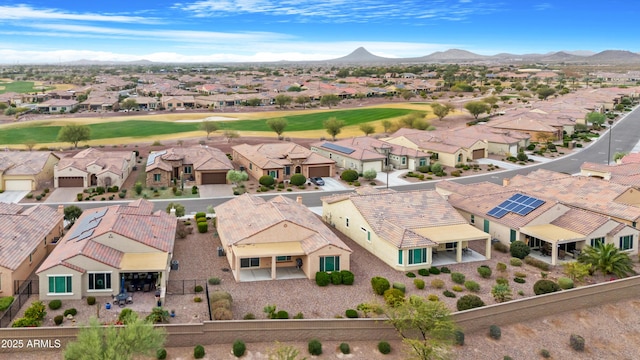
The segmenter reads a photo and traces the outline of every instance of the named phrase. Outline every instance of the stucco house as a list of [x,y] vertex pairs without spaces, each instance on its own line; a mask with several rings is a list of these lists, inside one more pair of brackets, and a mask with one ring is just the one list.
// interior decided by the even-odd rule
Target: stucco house
[[104,151],[94,148],[88,148],[71,157],[62,158],[54,168],[54,187],[83,187],[98,186],[109,187],[116,186],[121,187],[133,169],[136,163],[136,156],[134,151]]
[[44,102],[37,104],[37,108],[39,112],[46,113],[69,113],[77,107],[78,107],[78,103],[76,100],[68,99],[51,99]]
[[291,271],[297,271],[306,278],[313,279],[318,271],[329,271],[349,270],[351,249],[332,232],[317,216],[301,203],[279,195],[269,200],[254,195],[244,194],[216,206],[217,228],[222,246],[236,281],[256,281],[256,273],[265,272],[263,279],[280,279]]
[[227,184],[226,175],[228,171],[233,169],[233,165],[226,155],[220,149],[204,146],[193,146],[195,147],[175,148],[171,148],[164,150],[151,152],[148,157],[146,167],[146,185],[150,187],[153,186],[172,186],[174,179],[178,184],[181,179],[185,181],[194,181],[196,185],[217,184]]
[[7,190],[30,191],[38,189],[40,185],[51,181],[54,176],[54,168],[61,158],[51,152],[45,151],[22,152],[10,151],[5,152],[0,152],[0,190]]
[[470,253],[468,247],[470,242],[479,242],[485,253],[481,259],[489,259],[491,255],[490,235],[470,225],[440,194],[432,190],[397,192],[388,189],[384,190],[370,187],[361,187],[354,193],[338,194],[322,198],[323,208],[322,216],[324,221],[334,227],[393,268],[400,271],[411,271],[430,266],[434,261],[434,257],[443,257],[451,251],[455,255],[453,262],[462,262],[465,255]]
[[319,155],[300,145],[288,142],[281,142],[279,143],[270,143],[254,145],[243,144],[232,147],[234,161],[245,169],[250,176],[257,179],[265,175],[270,175],[277,181],[281,181],[289,179],[294,174],[302,174],[306,177],[329,177],[335,174],[335,160]]
[[127,288],[130,280],[138,278],[145,282],[145,290],[158,289],[164,299],[176,233],[177,218],[162,211],[153,211],[153,203],[141,199],[126,205],[119,205],[85,210],[72,227],[58,243],[55,248],[38,269],[36,273],[39,278],[39,296],[41,300],[60,299],[80,299],[86,296],[111,296],[120,293],[123,279]]
[[363,136],[335,141],[322,141],[311,144],[311,150],[316,153],[336,161],[337,166],[344,169],[353,169],[360,173],[372,169],[378,172],[386,171],[389,166],[395,169],[401,169],[416,170],[418,167],[430,164],[430,154],[419,150],[379,140],[372,137]]
[[14,204],[0,203],[0,252],[0,296],[12,296],[17,290],[16,282],[27,280],[37,267],[52,249],[63,233],[63,214],[62,209],[57,210],[44,205],[36,205],[29,208]]

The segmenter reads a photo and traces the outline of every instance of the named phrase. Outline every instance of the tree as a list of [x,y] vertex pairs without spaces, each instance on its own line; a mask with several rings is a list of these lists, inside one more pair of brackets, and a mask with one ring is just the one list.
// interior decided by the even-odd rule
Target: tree
[[334,117],[332,117],[327,120],[325,120],[323,124],[327,132],[331,135],[333,140],[335,141],[336,137],[341,131],[341,130],[345,125],[344,121],[338,119]]
[[292,100],[293,100],[291,96],[280,94],[275,97],[275,102],[279,107],[281,109],[285,106],[291,104]]
[[599,129],[604,123],[606,119],[605,115],[599,112],[590,112],[586,115],[585,119],[587,123],[591,123],[593,128],[595,129]]
[[246,103],[249,106],[256,107],[260,105],[262,102],[263,101],[259,98],[251,98],[247,100]]
[[82,213],[82,209],[77,206],[73,205],[64,208],[64,219],[68,221],[72,226],[76,220],[80,217]]
[[442,301],[431,301],[415,295],[400,303],[396,303],[394,307],[384,306],[384,312],[387,317],[387,322],[392,325],[403,339],[403,343],[408,346],[414,358],[423,360],[440,359],[446,359],[449,353],[449,349],[454,340],[456,327],[450,315],[450,311]]
[[77,336],[77,340],[69,343],[64,350],[64,360],[93,359],[97,360],[120,359],[133,359],[142,356],[154,356],[156,351],[164,346],[166,338],[166,331],[161,328],[157,328],[147,321],[138,318],[133,312],[128,318],[125,326],[117,327],[113,326],[103,327],[94,317],[90,321],[89,326],[80,329]]
[[536,92],[538,95],[539,99],[545,100],[550,96],[556,93],[556,90],[550,87],[546,86],[541,86]]
[[340,100],[340,98],[336,95],[332,94],[322,95],[320,102],[321,106],[327,106],[330,108],[339,104]]
[[578,261],[585,264],[591,264],[594,270],[599,271],[604,275],[612,274],[620,278],[628,276],[630,274],[635,274],[632,262],[628,254],[620,251],[614,244],[608,243],[607,244],[599,243],[594,247],[586,246],[578,258]]
[[400,95],[404,100],[408,101],[416,95],[411,91],[407,90],[403,90]]
[[74,148],[77,148],[78,142],[82,141],[86,141],[90,140],[91,135],[91,131],[88,126],[82,125],[71,124],[63,127],[60,130],[57,137],[58,141],[67,142],[73,144]]
[[360,131],[361,131],[367,136],[375,132],[375,127],[372,125],[368,123],[361,123],[359,127]]
[[286,119],[284,118],[273,118],[267,120],[266,123],[273,131],[277,133],[278,137],[280,137],[284,131],[287,125],[288,124]]
[[231,170],[227,172],[226,177],[227,180],[237,186],[248,179],[248,174],[244,171]]
[[390,120],[386,119],[385,119],[381,121],[381,126],[382,124],[385,133],[388,133],[391,128],[393,125],[393,124]]
[[175,209],[175,216],[178,217],[182,217],[184,216],[186,211],[184,206],[178,203],[171,202],[167,205],[166,210],[166,212],[170,214],[171,213],[171,209]]
[[233,130],[225,130],[223,134],[223,135],[227,140],[227,141],[229,144],[232,140],[240,137],[240,135],[237,131]]
[[202,121],[200,125],[200,130],[205,131],[207,134],[207,139],[209,139],[210,133],[216,132],[218,129],[218,124],[212,121]]
[[127,98],[122,102],[121,106],[123,109],[130,110],[137,108],[138,108],[138,104],[136,100],[132,98]]
[[453,105],[449,104],[444,104],[444,105],[438,103],[430,104],[433,111],[434,115],[436,115],[441,122],[448,114],[454,110],[454,109]]
[[494,107],[494,105],[496,105],[499,99],[497,97],[493,96],[490,96],[485,98],[481,101],[483,101],[488,104],[489,104],[491,109],[495,108]]
[[368,169],[363,172],[363,178],[364,178],[369,181],[373,180],[377,177],[377,173],[375,169]]
[[305,109],[308,102],[309,104],[311,100],[309,96],[305,95],[300,95],[295,98],[295,102],[303,106],[303,109]]
[[490,110],[490,106],[486,103],[481,101],[472,101],[465,104],[464,108],[472,114],[477,121],[479,115],[487,112]]

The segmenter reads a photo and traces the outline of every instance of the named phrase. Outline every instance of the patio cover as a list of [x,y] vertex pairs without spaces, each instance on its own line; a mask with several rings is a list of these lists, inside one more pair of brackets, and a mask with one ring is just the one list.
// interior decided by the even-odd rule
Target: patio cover
[[578,240],[584,240],[585,236],[576,232],[551,224],[544,224],[542,225],[537,225],[527,226],[520,229],[521,233],[555,244],[566,242],[572,242]]
[[280,256],[301,255],[305,255],[300,242],[279,242],[275,243],[261,243],[246,245],[241,245],[233,246],[233,252],[235,256],[244,258],[251,257],[263,257]]
[[456,242],[461,241],[486,240],[490,238],[490,235],[468,224],[459,224],[455,225],[442,226],[413,229],[411,230],[425,237],[439,244]]
[[124,272],[149,271],[166,271],[168,266],[169,254],[162,252],[156,252],[154,253],[126,253],[124,254],[120,263],[120,270]]

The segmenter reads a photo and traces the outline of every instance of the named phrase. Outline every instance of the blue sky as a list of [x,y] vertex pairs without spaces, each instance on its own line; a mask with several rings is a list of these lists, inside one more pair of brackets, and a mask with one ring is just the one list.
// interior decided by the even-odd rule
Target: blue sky
[[130,61],[143,59],[160,62],[214,62],[298,60],[321,60],[344,56],[360,46],[381,57],[414,57],[454,48],[463,49],[486,55],[508,52],[517,54],[583,50],[597,52],[609,49],[640,51],[637,21],[640,15],[640,2],[633,0],[546,0],[312,0],[197,0],[167,1],[160,0],[100,1],[0,1],[0,63],[56,63],[81,59]]

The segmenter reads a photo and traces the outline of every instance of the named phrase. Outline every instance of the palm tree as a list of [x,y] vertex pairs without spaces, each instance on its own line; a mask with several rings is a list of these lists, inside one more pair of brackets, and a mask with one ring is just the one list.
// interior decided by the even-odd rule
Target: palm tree
[[635,274],[632,262],[627,253],[622,252],[612,244],[605,244],[599,243],[592,247],[588,246],[584,248],[582,253],[578,259],[579,262],[587,264],[591,264],[594,269],[599,271],[605,275],[612,274],[619,278],[627,277],[630,274]]

